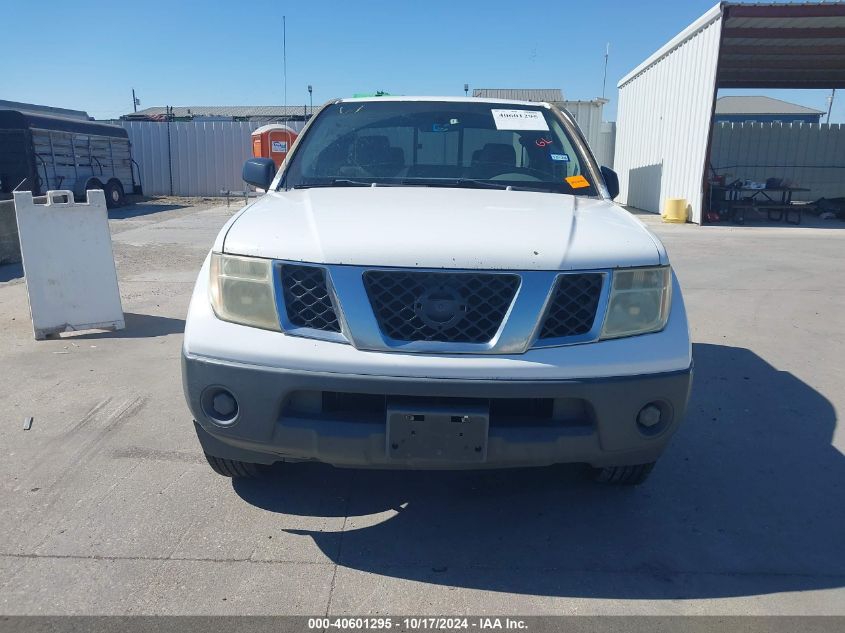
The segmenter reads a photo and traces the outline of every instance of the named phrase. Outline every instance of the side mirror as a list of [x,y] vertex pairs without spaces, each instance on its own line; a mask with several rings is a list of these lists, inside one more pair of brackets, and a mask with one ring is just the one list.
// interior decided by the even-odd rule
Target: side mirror
[[619,182],[618,175],[611,169],[603,165],[600,169],[608,192],[611,199],[615,199],[619,194]]
[[254,186],[259,189],[268,190],[276,172],[275,162],[269,158],[250,158],[245,162],[242,173],[242,178],[245,182]]

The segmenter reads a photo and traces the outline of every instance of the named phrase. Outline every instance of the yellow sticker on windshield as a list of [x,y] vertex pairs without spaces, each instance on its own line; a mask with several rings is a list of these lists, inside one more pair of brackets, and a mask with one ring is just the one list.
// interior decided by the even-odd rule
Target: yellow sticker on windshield
[[590,185],[589,181],[582,175],[577,175],[575,176],[566,177],[565,180],[570,186],[571,188],[576,189],[580,188],[589,187]]

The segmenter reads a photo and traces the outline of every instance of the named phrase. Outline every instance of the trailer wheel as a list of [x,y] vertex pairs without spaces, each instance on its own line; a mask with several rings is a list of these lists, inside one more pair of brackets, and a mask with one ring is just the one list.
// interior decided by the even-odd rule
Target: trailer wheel
[[106,203],[108,208],[114,208],[122,206],[125,204],[125,193],[122,185],[116,178],[108,181],[105,190]]
[[98,190],[96,189],[103,190],[104,188],[102,182],[95,178],[88,180],[85,187],[85,191],[92,190]]

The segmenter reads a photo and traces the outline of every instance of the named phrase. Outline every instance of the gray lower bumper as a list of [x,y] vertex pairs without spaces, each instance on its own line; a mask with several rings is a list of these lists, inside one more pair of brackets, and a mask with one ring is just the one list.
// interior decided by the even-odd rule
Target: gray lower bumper
[[[552,381],[421,379],[279,370],[183,356],[183,382],[186,398],[195,419],[198,436],[205,452],[218,457],[265,464],[281,461],[315,460],[340,466],[444,468],[534,466],[578,462],[601,466],[647,463],[657,459],[685,414],[693,370],[630,377]],[[289,394],[298,391],[323,391],[410,397],[443,397],[485,399],[506,398],[570,398],[582,400],[590,418],[589,425],[490,425],[486,457],[482,464],[405,462],[387,457],[386,420],[377,416],[355,420],[323,418],[317,419],[284,413]],[[236,396],[239,407],[235,424],[224,428],[214,423],[205,413],[202,395],[215,387],[224,387]],[[645,404],[660,401],[664,416],[659,428],[646,433],[636,423],[636,415]]]

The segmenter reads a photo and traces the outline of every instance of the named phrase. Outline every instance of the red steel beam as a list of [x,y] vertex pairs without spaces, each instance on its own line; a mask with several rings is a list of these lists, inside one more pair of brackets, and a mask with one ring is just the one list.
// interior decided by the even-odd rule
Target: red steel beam
[[845,70],[845,56],[837,58],[832,58],[821,61],[804,59],[800,57],[784,58],[749,59],[745,58],[727,59],[721,58],[719,69],[732,70],[737,69],[754,71],[761,70]]
[[766,56],[770,55],[775,56],[832,55],[845,55],[845,44],[840,45],[832,44],[797,46],[776,45],[764,44],[746,44],[742,45],[738,44],[726,44],[721,49],[721,55],[745,55]]
[[763,39],[836,39],[840,38],[845,39],[845,28],[841,27],[809,27],[783,28],[785,27],[769,28],[745,27],[726,27],[723,31],[724,38]]
[[820,80],[803,80],[799,82],[793,81],[759,80],[752,81],[746,80],[719,80],[717,83],[717,89],[726,88],[749,89],[757,88],[766,89],[821,89],[825,90],[836,89],[845,89],[845,77],[838,81]]
[[829,4],[825,5],[815,4],[804,4],[806,5],[780,6],[753,6],[729,5],[726,9],[727,20],[733,17],[772,18],[794,18],[817,17],[832,17],[845,16],[845,4]]

